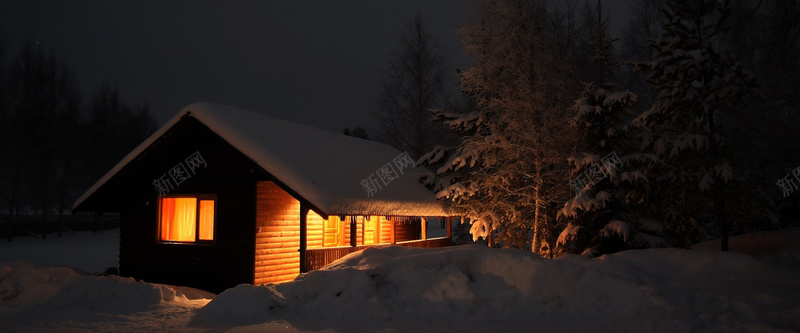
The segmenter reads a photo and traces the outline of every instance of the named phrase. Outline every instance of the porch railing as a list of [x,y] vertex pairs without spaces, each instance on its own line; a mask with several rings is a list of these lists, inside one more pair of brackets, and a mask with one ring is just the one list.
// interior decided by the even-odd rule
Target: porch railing
[[[392,244],[378,244],[372,245],[349,247],[351,246],[341,247],[306,249],[305,262],[301,262],[301,272],[307,272],[311,270],[319,269],[330,263],[351,253],[365,249],[369,247],[382,246],[388,246]],[[417,240],[401,242],[394,244],[400,246],[424,248],[430,248],[443,247],[452,245],[452,239],[446,237],[424,240]]]

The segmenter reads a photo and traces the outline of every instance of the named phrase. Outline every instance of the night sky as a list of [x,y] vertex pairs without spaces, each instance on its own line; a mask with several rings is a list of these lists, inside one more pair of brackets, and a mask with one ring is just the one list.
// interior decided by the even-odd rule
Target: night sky
[[[191,102],[202,101],[234,106],[337,132],[348,126],[375,127],[372,112],[380,86],[382,72],[387,66],[389,53],[398,47],[398,35],[404,31],[405,24],[420,11],[430,34],[439,40],[451,68],[469,66],[469,60],[463,53],[460,38],[455,31],[471,10],[461,0],[413,1],[195,1],[13,1],[0,2],[0,37],[11,57],[27,38],[49,53],[51,49],[72,68],[86,102],[105,81],[117,86],[124,102],[132,106],[147,103],[160,125]],[[618,11],[626,1],[611,1],[606,6]]]

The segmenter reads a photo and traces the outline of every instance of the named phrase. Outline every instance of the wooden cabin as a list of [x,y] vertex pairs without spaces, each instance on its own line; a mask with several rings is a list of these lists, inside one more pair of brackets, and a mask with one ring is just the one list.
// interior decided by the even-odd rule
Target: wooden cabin
[[119,274],[151,282],[190,286],[216,292],[244,283],[260,284],[290,281],[303,272],[319,268],[349,253],[371,246],[392,244],[422,247],[435,247],[451,245],[449,222],[446,237],[431,239],[427,237],[425,218],[449,218],[447,208],[417,180],[426,170],[415,167],[409,156],[389,146],[272,118],[251,111],[197,102],[186,107],[121,161],[76,201],[73,211],[119,212],[121,221],[119,259]]

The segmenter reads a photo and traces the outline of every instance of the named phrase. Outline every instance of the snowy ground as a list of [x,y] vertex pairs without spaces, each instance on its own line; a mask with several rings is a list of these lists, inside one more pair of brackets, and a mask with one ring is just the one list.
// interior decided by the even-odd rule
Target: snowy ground
[[[116,232],[99,234],[83,233],[45,240],[23,239],[0,243],[0,331],[175,331],[286,332],[309,331],[347,332],[372,331],[397,332],[407,331],[632,332],[800,332],[800,252],[795,245],[800,228],[756,237],[747,234],[732,241],[759,255],[701,250],[658,249],[624,252],[592,259],[571,255],[551,261],[523,251],[491,249],[476,245],[436,249],[393,248],[371,249],[350,255],[324,269],[306,274],[293,282],[267,286],[240,285],[217,296],[189,288],[152,284],[125,278],[88,275],[55,265],[69,266],[88,273],[103,272],[116,252]],[[105,248],[87,248],[98,244],[107,244]]]
[[81,272],[92,273],[103,273],[107,268],[118,266],[119,229],[109,229],[99,233],[87,232],[78,232],[74,234],[63,233],[61,238],[52,233],[45,239],[30,237],[14,237],[11,243],[4,239],[0,240],[0,263],[23,262],[35,263],[39,265],[60,266],[69,267]]

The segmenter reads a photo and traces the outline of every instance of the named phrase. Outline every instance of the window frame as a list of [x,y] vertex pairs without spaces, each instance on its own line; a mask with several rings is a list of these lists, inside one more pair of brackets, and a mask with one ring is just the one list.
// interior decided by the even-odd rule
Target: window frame
[[[217,234],[218,198],[216,194],[196,194],[182,193],[180,194],[169,194],[158,197],[157,223],[156,228],[156,242],[160,244],[199,245],[216,245]],[[162,228],[162,217],[163,199],[167,198],[193,198],[197,200],[195,208],[195,241],[185,241],[163,240],[161,236]],[[213,223],[213,236],[211,240],[200,240],[200,215],[199,213],[201,200],[211,200],[214,202]]]

